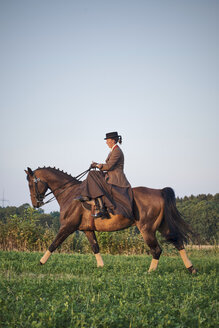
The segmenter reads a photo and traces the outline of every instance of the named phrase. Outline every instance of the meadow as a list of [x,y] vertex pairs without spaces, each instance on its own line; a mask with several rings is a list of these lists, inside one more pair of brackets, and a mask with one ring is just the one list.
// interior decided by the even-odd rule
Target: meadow
[[195,327],[218,327],[219,322],[218,313],[218,272],[219,262],[217,250],[188,251],[194,265],[198,270],[198,275],[192,275],[188,273],[178,255],[162,256],[157,271],[149,274],[147,272],[151,259],[149,255],[102,255],[106,266],[97,269],[95,257],[91,254],[62,254],[54,253],[47,263],[43,267],[38,264],[43,253],[14,252],[0,251],[0,327],[4,328],[37,327],[73,327],[103,327],[117,328],[166,327],[182,328]]

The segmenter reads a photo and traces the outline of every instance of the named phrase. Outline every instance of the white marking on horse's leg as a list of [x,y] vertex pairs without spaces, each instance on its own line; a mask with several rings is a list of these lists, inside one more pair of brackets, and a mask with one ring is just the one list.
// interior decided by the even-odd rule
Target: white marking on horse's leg
[[192,263],[187,256],[185,249],[183,249],[179,251],[181,257],[183,261],[186,268],[190,268],[192,265]]
[[148,271],[148,272],[155,271],[157,268],[159,260],[155,259],[152,259],[149,270]]
[[45,264],[51,255],[52,254],[48,249],[45,254],[43,256],[40,261],[40,264]]
[[100,253],[99,253],[95,254],[95,255],[97,263],[97,267],[103,267],[104,266],[104,262],[103,261]]

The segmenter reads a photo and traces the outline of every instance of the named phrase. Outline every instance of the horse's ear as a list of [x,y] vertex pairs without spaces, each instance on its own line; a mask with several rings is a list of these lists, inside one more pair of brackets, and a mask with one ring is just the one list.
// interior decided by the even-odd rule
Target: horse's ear
[[28,167],[27,169],[28,171],[25,170],[26,173],[32,176],[33,176],[34,173],[33,172],[31,169],[31,168]]

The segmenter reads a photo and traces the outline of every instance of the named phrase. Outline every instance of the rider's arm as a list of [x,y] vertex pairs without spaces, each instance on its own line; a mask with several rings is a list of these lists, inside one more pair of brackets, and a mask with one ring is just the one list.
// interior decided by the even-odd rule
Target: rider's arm
[[115,148],[117,149],[114,149],[109,159],[106,164],[98,164],[98,166],[97,167],[103,171],[108,171],[113,170],[116,165],[120,162],[122,155],[121,150],[119,148]]

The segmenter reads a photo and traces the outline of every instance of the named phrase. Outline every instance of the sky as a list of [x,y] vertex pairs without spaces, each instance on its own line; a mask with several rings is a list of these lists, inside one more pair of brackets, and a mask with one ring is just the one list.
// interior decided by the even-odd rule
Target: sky
[[[125,174],[133,187],[142,186],[161,189],[167,186],[172,187],[178,197],[219,192],[219,107],[219,65],[218,61],[219,55],[219,1],[187,0],[143,0],[40,0],[36,1],[24,0],[0,0],[0,202],[1,207],[4,192],[5,206],[19,206],[25,203],[31,203],[28,186],[24,169],[46,166],[57,167],[75,176],[87,169],[92,161],[101,163],[105,161],[109,151],[104,139],[106,133],[116,131],[123,136],[122,150],[125,156]],[[43,207],[45,212],[60,210],[56,201]]]

